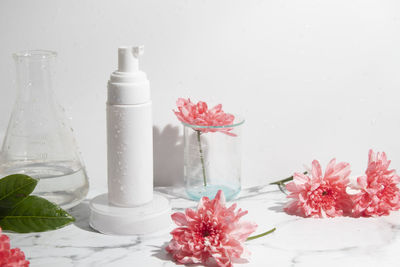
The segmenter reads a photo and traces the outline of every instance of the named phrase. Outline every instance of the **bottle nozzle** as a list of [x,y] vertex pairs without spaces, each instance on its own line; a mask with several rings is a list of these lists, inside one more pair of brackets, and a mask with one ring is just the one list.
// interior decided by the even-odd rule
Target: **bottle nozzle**
[[126,46],[124,47],[120,47],[118,50],[118,71],[121,72],[135,72],[139,70],[139,59],[138,61],[139,56],[143,54],[144,52],[144,46],[136,46],[134,47]]

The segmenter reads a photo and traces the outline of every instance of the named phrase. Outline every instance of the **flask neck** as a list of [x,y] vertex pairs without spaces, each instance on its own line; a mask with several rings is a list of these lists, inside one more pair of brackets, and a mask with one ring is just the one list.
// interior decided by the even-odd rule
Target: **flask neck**
[[13,54],[16,66],[16,82],[18,98],[19,100],[34,101],[42,100],[52,94],[53,79],[54,73],[54,67],[56,56],[55,52],[39,50],[33,51],[25,51]]

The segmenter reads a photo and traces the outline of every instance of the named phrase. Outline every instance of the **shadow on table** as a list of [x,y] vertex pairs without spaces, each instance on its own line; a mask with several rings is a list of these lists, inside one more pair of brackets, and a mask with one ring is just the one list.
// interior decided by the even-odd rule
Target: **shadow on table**
[[92,232],[97,232],[97,231],[90,227],[89,222],[90,211],[89,206],[89,201],[90,200],[86,199],[83,201],[78,205],[68,210],[68,211],[75,219],[74,225],[83,230],[89,231]]
[[168,242],[166,242],[161,246],[150,246],[154,248],[155,249],[151,251],[153,256],[161,260],[167,261],[172,261],[173,259],[166,251],[165,249],[168,244]]
[[270,207],[267,209],[275,212],[278,213],[283,213],[284,211],[284,207],[286,203],[284,202],[278,202],[273,204],[277,204],[275,205]]
[[175,199],[179,198],[186,199],[186,200],[193,201],[193,200],[189,198],[183,186],[177,186],[173,187],[169,186],[171,187],[155,187],[154,190],[156,192],[163,193],[166,197],[170,199],[170,200],[175,198]]
[[[189,264],[183,265],[185,264],[180,264],[174,261],[173,257],[169,254],[167,253],[165,249],[169,242],[165,242],[162,246],[150,246],[154,248],[155,249],[151,251],[152,253],[151,257],[152,256],[164,261],[169,261],[173,262],[177,265],[186,266],[205,266],[201,264]],[[216,267],[216,265],[206,265],[212,267]]]

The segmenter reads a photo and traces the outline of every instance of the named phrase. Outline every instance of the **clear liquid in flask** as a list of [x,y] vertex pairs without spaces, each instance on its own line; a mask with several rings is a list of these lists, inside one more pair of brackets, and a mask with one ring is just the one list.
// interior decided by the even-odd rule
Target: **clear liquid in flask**
[[85,169],[79,163],[73,162],[51,162],[45,163],[41,162],[35,163],[14,163],[7,166],[1,166],[4,168],[1,172],[2,176],[5,176],[13,174],[23,174],[28,175],[39,180],[33,194],[43,197],[65,209],[71,208],[81,202],[87,194],[89,186]]

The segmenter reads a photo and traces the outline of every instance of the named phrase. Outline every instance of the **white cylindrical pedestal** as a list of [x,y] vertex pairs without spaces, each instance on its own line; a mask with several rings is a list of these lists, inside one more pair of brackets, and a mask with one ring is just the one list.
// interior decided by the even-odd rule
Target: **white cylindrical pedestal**
[[103,194],[96,197],[91,200],[90,205],[91,214],[90,215],[90,226],[101,233],[115,235],[136,235],[153,233],[165,229],[169,227],[171,223],[170,214],[171,211],[169,201],[164,197],[157,193],[154,193],[153,200],[147,204],[134,207],[122,207],[111,205],[109,203],[107,194]]

